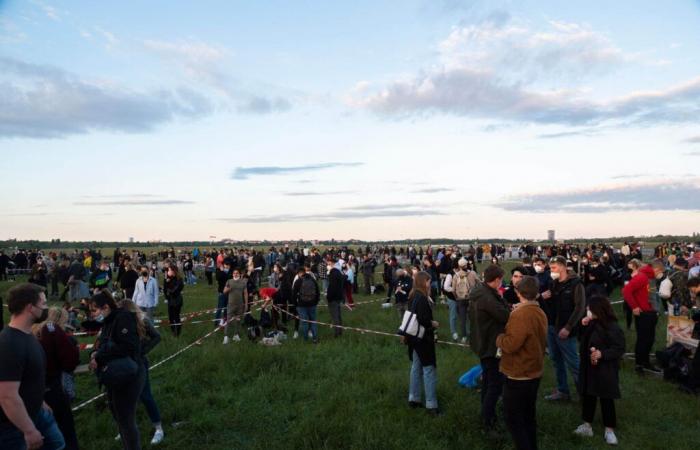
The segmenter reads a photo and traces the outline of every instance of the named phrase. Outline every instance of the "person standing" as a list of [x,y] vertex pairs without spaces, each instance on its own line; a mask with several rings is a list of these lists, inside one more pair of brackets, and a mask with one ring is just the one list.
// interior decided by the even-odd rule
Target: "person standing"
[[539,283],[535,277],[524,275],[514,289],[519,301],[510,315],[504,333],[497,336],[496,345],[503,351],[499,369],[506,377],[503,392],[504,418],[517,450],[533,450],[537,448],[536,401],[541,378],[543,373],[547,331],[547,318],[536,300],[539,294]]
[[658,292],[656,288],[654,271],[651,265],[645,265],[639,260],[635,258],[628,261],[628,267],[631,272],[631,279],[622,289],[623,298],[630,308],[635,318],[635,329],[637,337],[635,345],[635,370],[641,374],[646,370],[658,373],[662,372],[651,364],[649,357],[656,337],[656,327],[658,320],[659,301]]
[[328,282],[328,288],[326,296],[329,311],[334,327],[334,336],[338,337],[342,334],[343,330],[337,326],[342,326],[341,305],[344,302],[346,278],[338,268],[334,266],[331,260],[328,260],[327,264]]
[[550,394],[544,397],[548,401],[563,401],[571,399],[567,378],[567,366],[571,373],[575,387],[578,391],[579,367],[580,363],[577,348],[576,335],[581,318],[585,315],[585,287],[578,276],[567,268],[567,260],[562,256],[556,256],[549,261],[551,282],[550,290],[541,294],[542,306],[548,318],[548,333],[547,337],[549,353],[554,364],[557,384],[557,388]]
[[361,270],[363,275],[364,293],[367,295],[372,295],[372,290],[371,288],[374,284],[374,275],[375,269],[377,264],[375,259],[368,253],[364,256],[364,258],[361,266]]
[[57,450],[65,448],[65,442],[49,407],[43,400],[46,384],[46,364],[44,352],[41,345],[32,333],[32,325],[43,322],[48,316],[48,308],[44,291],[40,286],[29,283],[21,283],[8,290],[7,304],[11,316],[9,324],[0,332],[0,409],[0,447],[4,450],[38,449]]
[[437,382],[435,338],[434,330],[438,328],[439,323],[433,320],[432,309],[434,303],[429,296],[431,288],[431,276],[425,272],[418,272],[414,279],[414,285],[409,295],[409,310],[415,314],[419,325],[424,328],[423,338],[406,336],[404,337],[408,347],[409,359],[412,363],[410,373],[409,395],[408,400],[410,408],[419,408],[423,406],[421,402],[421,386],[425,392],[425,407],[428,413],[434,416],[442,415],[439,409],[437,394]]
[[182,292],[184,288],[184,283],[176,265],[170,265],[166,272],[166,277],[164,283],[164,295],[168,305],[168,318],[173,336],[179,337],[182,329],[182,324],[180,315],[183,304],[183,299]]
[[452,290],[456,304],[457,315],[459,320],[459,331],[461,335],[461,339],[462,343],[466,343],[469,335],[468,304],[471,291],[478,283],[478,278],[476,272],[470,270],[468,261],[464,258],[458,259],[458,269],[452,277]]
[[248,280],[242,277],[239,268],[234,268],[231,279],[227,281],[223,291],[223,295],[228,295],[227,314],[227,319],[225,324],[223,344],[229,344],[229,327],[233,332],[233,342],[240,342],[240,337],[241,323],[248,308],[249,298],[248,287]]
[[318,339],[316,319],[316,312],[317,306],[320,300],[320,291],[317,283],[311,273],[307,272],[301,267],[297,273],[298,278],[293,282],[293,295],[296,299],[297,305],[297,311],[302,323],[301,327],[303,339],[306,341],[310,330],[312,337],[314,343],[318,343]]
[[593,437],[592,423],[594,418],[597,401],[600,402],[605,430],[604,436],[606,443],[617,446],[618,440],[614,432],[616,425],[616,416],[614,400],[620,398],[619,377],[619,362],[625,353],[625,335],[617,323],[617,319],[607,298],[602,296],[592,296],[589,301],[586,317],[582,318],[582,325],[580,347],[581,362],[580,381],[580,388],[582,400],[582,416],[584,423],[573,432],[582,437]]
[[46,391],[44,395],[44,400],[52,410],[59,428],[64,438],[67,450],[78,450],[78,444],[73,415],[70,406],[70,400],[64,389],[62,379],[64,373],[72,374],[80,361],[79,351],[76,341],[67,335],[64,330],[68,320],[68,313],[64,308],[52,307],[45,322],[36,325],[33,329],[34,333],[44,350],[46,357]]
[[503,333],[511,311],[498,291],[503,279],[504,273],[502,268],[492,263],[484,272],[484,283],[478,284],[472,291],[470,297],[470,317],[473,330],[470,336],[470,346],[480,359],[483,372],[483,383],[481,395],[481,414],[484,428],[490,434],[494,434],[497,420],[496,413],[496,404],[502,392],[503,382],[503,376],[499,370],[499,359],[497,355],[496,339],[499,334]]
[[140,436],[136,420],[136,406],[145,384],[146,370],[141,357],[141,340],[144,336],[139,334],[136,315],[130,312],[117,307],[116,303],[108,291],[104,290],[90,298],[90,307],[93,317],[102,316],[104,321],[103,328],[96,345],[97,350],[91,354],[89,368],[99,373],[111,362],[121,358],[128,357],[136,363],[137,371],[131,382],[116,386],[107,386],[106,391],[111,413],[117,424],[122,443],[125,450],[140,450]]
[[217,292],[218,292],[217,299],[217,306],[215,314],[215,319],[220,327],[225,325],[227,318],[227,310],[226,306],[228,301],[228,296],[223,292],[227,282],[231,277],[232,271],[231,273],[232,261],[226,257],[220,267],[219,265],[216,270]]
[[153,320],[155,310],[158,304],[158,296],[159,292],[158,283],[155,277],[152,277],[148,268],[143,265],[140,269],[140,273],[141,277],[135,282],[135,288],[132,299],[135,304],[145,313],[149,320]]
[[413,284],[412,278],[405,269],[401,268],[397,270],[397,280],[394,293],[395,299],[395,306],[399,315],[399,320],[402,320],[407,307],[409,293],[411,292]]

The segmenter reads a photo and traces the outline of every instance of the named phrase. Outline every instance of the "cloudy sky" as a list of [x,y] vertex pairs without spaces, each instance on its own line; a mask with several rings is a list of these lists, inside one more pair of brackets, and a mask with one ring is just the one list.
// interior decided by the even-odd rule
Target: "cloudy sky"
[[399,239],[414,237],[509,237],[544,238],[551,227],[560,238],[665,233],[689,234],[700,229],[700,1],[509,1],[417,0],[331,2],[323,1],[201,1],[186,5],[169,1],[73,2],[49,0],[0,1],[0,238],[86,240],[141,240],[342,238]]

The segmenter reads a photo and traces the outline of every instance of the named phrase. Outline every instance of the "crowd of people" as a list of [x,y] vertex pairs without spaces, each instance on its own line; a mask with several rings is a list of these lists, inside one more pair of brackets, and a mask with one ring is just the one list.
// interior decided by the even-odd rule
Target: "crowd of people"
[[[416,334],[401,332],[411,362],[408,403],[411,408],[425,408],[430,415],[441,416],[437,395],[437,322],[433,313],[440,303],[447,304],[449,336],[454,342],[466,345],[478,356],[481,369],[481,420],[486,435],[501,435],[496,405],[502,398],[504,422],[518,449],[537,448],[536,406],[546,353],[553,362],[556,385],[543,399],[563,403],[578,395],[583,423],[573,432],[590,438],[597,403],[601,403],[605,442],[617,445],[615,400],[621,397],[618,374],[626,340],[608,297],[617,286],[622,287],[626,328],[635,327],[635,368],[641,374],[660,371],[650,360],[659,315],[697,315],[700,286],[700,248],[679,243],[658,246],[651,264],[643,263],[641,245],[625,243],[620,249],[607,245],[524,245],[510,252],[520,256],[507,284],[502,264],[507,248],[496,244],[434,247],[391,247],[271,248],[265,252],[242,248],[198,249],[188,252],[169,250],[152,254],[116,249],[109,261],[99,250],[76,251],[70,254],[16,251],[10,256],[0,251],[1,275],[11,266],[28,269],[29,282],[15,285],[8,293],[9,325],[0,334],[0,448],[79,448],[70,406],[74,392],[72,374],[78,363],[78,347],[71,333],[84,330],[98,336],[88,364],[106,390],[109,405],[125,449],[140,449],[140,436],[136,421],[136,404],[143,403],[154,428],[153,445],[165,439],[159,410],[150,388],[148,353],[162,338],[154,326],[154,314],[161,295],[167,300],[168,322],[173,338],[181,336],[185,286],[200,282],[215,287],[215,325],[224,328],[224,346],[270,332],[318,343],[317,308],[323,298],[328,308],[335,338],[342,336],[343,309],[354,309],[353,295],[362,287],[365,294],[379,295],[384,307],[397,309],[397,322],[411,316],[417,321]],[[697,355],[683,389],[697,393],[700,373]],[[58,299],[64,306],[48,308],[47,299]]]

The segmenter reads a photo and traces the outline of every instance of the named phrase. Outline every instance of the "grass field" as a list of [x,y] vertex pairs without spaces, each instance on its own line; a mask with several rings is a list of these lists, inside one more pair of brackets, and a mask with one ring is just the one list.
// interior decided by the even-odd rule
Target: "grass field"
[[[430,419],[424,411],[407,408],[409,363],[406,348],[394,337],[349,332],[334,340],[331,329],[320,327],[320,345],[290,339],[278,347],[266,347],[245,341],[224,346],[219,332],[151,372],[152,390],[161,410],[166,436],[161,449],[270,449],[275,448],[386,449],[512,448],[509,434],[504,430],[502,439],[494,442],[481,433],[479,425],[479,393],[458,387],[457,378],[478,361],[468,348],[438,344],[438,397],[445,416]],[[624,361],[621,376],[622,399],[617,402],[620,447],[631,449],[697,449],[700,444],[700,401],[679,392],[675,386],[650,376],[641,378],[633,372],[633,361]],[[596,434],[591,440],[573,437],[572,431],[580,422],[579,403],[549,404],[542,400],[538,401],[539,447],[557,449],[605,448],[599,411],[594,426]],[[82,449],[120,449],[114,438],[118,431],[102,399],[74,413]],[[398,320],[397,311],[381,309],[379,303],[370,303],[342,313],[346,325],[394,333]],[[181,338],[175,340],[168,330],[161,329],[164,341],[149,355],[152,365],[214,329],[212,324],[185,324]],[[201,280],[197,286],[186,286],[184,312],[216,307],[216,289]],[[78,403],[99,393],[93,375],[78,375]],[[143,408],[139,405],[139,423],[145,448],[153,432]],[[552,365],[547,359],[539,397],[554,386]],[[447,306],[438,305],[435,318],[441,323],[440,337],[448,337]],[[666,323],[662,318],[658,328],[657,349],[663,345]],[[0,296],[4,297],[12,282],[0,282]],[[319,321],[330,321],[327,311],[319,306]],[[627,349],[633,351],[634,333],[627,333]],[[166,305],[159,304],[158,316],[166,316]],[[359,294],[356,301],[377,299]]]

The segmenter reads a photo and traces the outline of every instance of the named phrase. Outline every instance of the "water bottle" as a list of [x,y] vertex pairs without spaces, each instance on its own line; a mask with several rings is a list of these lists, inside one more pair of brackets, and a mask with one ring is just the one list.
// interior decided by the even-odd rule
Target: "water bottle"
[[673,315],[676,316],[680,316],[680,302],[676,300],[674,300],[673,303]]

